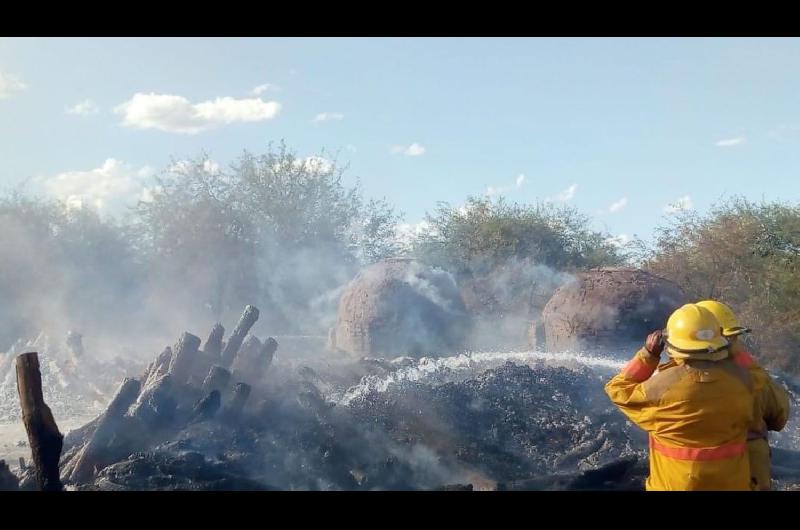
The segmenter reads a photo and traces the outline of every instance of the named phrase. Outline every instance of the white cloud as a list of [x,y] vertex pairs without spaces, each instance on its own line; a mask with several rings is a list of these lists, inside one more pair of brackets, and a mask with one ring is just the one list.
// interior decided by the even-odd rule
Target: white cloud
[[628,243],[633,239],[626,234],[618,234],[620,235],[610,237],[606,239],[606,242],[618,248],[622,247]]
[[170,165],[167,169],[167,173],[182,174],[189,171],[192,166],[192,162],[184,159],[185,160],[179,160]]
[[612,213],[618,212],[619,211],[623,209],[627,204],[627,197],[623,197],[610,205],[608,211]]
[[[167,168],[167,172],[176,175],[181,175],[190,171],[195,167],[196,163],[189,160],[183,159],[175,162]],[[203,161],[202,166],[197,168],[209,174],[218,173],[221,167],[215,160],[207,159]]]
[[276,91],[280,89],[277,85],[269,83],[265,83],[257,86],[253,88],[249,93],[254,96],[259,96],[265,92],[271,90]]
[[312,123],[318,123],[326,121],[338,120],[342,120],[345,116],[341,113],[335,112],[325,112],[318,114],[313,118]]
[[715,145],[721,147],[730,147],[742,144],[746,142],[746,138],[742,136],[743,137],[737,137],[719,140],[720,141],[715,142]]
[[494,186],[488,186],[486,191],[486,195],[490,197],[492,196],[501,194],[514,189],[520,188],[524,183],[527,177],[523,174],[519,174],[515,179],[515,184],[507,186],[496,187]]
[[65,108],[65,112],[69,114],[73,114],[83,116],[87,116],[99,113],[99,107],[93,102],[89,99],[87,99],[70,107]]
[[408,156],[418,156],[424,154],[426,150],[422,145],[416,143],[412,143],[404,153]]
[[688,210],[693,208],[693,203],[690,196],[686,195],[667,205],[663,209],[663,211],[669,214],[678,212]]
[[399,245],[403,252],[407,253],[411,252],[414,240],[424,234],[435,235],[435,229],[427,222],[423,220],[417,223],[403,223],[395,226],[395,240]]
[[306,158],[294,160],[294,164],[296,167],[300,167],[305,164],[306,168],[312,171],[318,171],[322,173],[327,173],[333,169],[333,163],[329,160],[323,157],[317,156],[310,156]]
[[425,147],[417,143],[413,143],[407,146],[405,145],[396,145],[391,148],[391,152],[394,154],[403,154],[407,156],[419,156],[425,153],[426,149]]
[[208,159],[203,162],[203,169],[208,173],[217,173],[220,169],[220,165],[216,162],[212,160]]
[[184,97],[175,95],[136,93],[130,100],[116,107],[113,112],[123,115],[123,125],[144,129],[151,128],[173,133],[194,134],[216,126],[240,122],[253,122],[273,119],[280,110],[280,103],[273,101],[264,101],[259,98],[249,99],[237,99],[226,97],[194,104]]
[[545,200],[552,202],[567,202],[573,199],[576,193],[578,186],[577,184],[572,184],[566,189],[559,193],[553,197],[548,198]]
[[399,224],[395,227],[395,231],[397,239],[402,242],[409,242],[418,236],[430,231],[432,226],[424,220],[417,223],[405,223]]
[[101,166],[95,169],[63,172],[51,177],[40,177],[37,181],[48,195],[56,199],[64,201],[71,208],[91,207],[103,212],[120,211],[126,206],[135,204],[136,200],[146,195],[148,182],[154,173],[151,167],[145,166],[137,170],[122,162],[113,158],[107,158]]
[[10,74],[6,74],[0,71],[0,99],[6,98],[27,88],[27,85],[16,76]]
[[163,188],[160,186],[156,186],[152,187],[144,187],[142,190],[140,195],[138,199],[143,202],[152,202],[154,199],[155,193],[161,192]]

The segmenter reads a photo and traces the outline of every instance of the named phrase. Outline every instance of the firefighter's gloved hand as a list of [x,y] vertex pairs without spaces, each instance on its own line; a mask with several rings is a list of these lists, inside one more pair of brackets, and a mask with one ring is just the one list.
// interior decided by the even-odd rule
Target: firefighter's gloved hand
[[659,358],[663,350],[664,346],[664,340],[662,334],[662,330],[658,330],[648,335],[645,344],[645,349],[654,357]]

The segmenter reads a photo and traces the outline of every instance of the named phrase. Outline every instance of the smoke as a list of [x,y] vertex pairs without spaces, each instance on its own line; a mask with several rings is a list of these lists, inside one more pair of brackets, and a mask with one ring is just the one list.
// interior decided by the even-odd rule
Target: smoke
[[530,332],[535,328],[545,306],[553,294],[560,287],[576,279],[570,272],[556,270],[548,266],[529,259],[512,258],[502,265],[493,268],[486,274],[464,278],[461,282],[461,292],[468,309],[473,316],[473,330],[467,343],[478,349],[508,348],[517,349],[535,345]]
[[87,201],[78,207],[16,192],[0,199],[0,320],[0,351],[6,351],[17,339],[29,340],[43,331],[62,340],[70,330],[83,334],[87,355],[105,358],[124,356],[146,361],[183,329],[201,336],[214,322],[235,320],[244,304],[258,305],[263,314],[254,332],[264,335],[287,334],[324,335],[334,322],[339,293],[362,265],[362,259],[390,249],[397,216],[383,201],[365,202],[358,187],[344,187],[335,159],[318,165],[322,157],[297,158],[283,144],[258,157],[246,153],[229,170],[205,156],[171,163],[149,188],[146,199],[120,217]]
[[420,262],[414,261],[409,264],[403,279],[415,292],[447,312],[463,311],[463,309],[454,307],[453,300],[458,298],[458,289],[453,275],[448,272],[438,268],[427,269]]
[[137,284],[140,279],[133,255],[118,227],[103,221],[91,211],[64,209],[55,204],[24,199],[14,198],[0,201],[0,224],[3,228],[0,255],[0,300],[0,317],[4,324],[0,329],[0,350],[7,350],[17,339],[30,340],[43,333],[63,341],[69,330],[80,330],[85,336],[88,348],[102,355],[116,349],[104,339],[114,336],[130,338],[131,322],[126,318],[137,304]]

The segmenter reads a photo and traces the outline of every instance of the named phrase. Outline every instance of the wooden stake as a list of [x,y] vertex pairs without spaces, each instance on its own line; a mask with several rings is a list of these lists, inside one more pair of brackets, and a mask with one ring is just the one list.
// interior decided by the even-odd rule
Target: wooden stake
[[63,444],[63,436],[57,426],[50,409],[43,400],[41,377],[37,352],[28,352],[18,356],[16,362],[17,385],[23,420],[27,432],[36,478],[41,491],[61,491],[63,487],[59,477],[59,461]]

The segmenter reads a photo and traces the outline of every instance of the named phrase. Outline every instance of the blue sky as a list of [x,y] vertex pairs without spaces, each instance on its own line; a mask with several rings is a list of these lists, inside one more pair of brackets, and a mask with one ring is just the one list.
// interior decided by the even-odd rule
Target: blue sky
[[501,194],[519,203],[543,199],[568,203],[594,218],[595,227],[617,235],[649,237],[671,203],[681,202],[703,211],[721,197],[739,194],[755,199],[800,201],[800,39],[590,38],[466,38],[86,39],[0,38],[0,189],[26,182],[31,189],[60,198],[93,202],[109,213],[141,193],[149,178],[170,163],[205,151],[224,167],[244,150],[263,151],[268,142],[283,139],[302,156],[317,155],[322,148],[339,153],[339,161],[349,163],[348,179],[360,178],[367,195],[386,198],[404,212],[407,223],[416,223],[441,200],[459,206],[470,195]]

